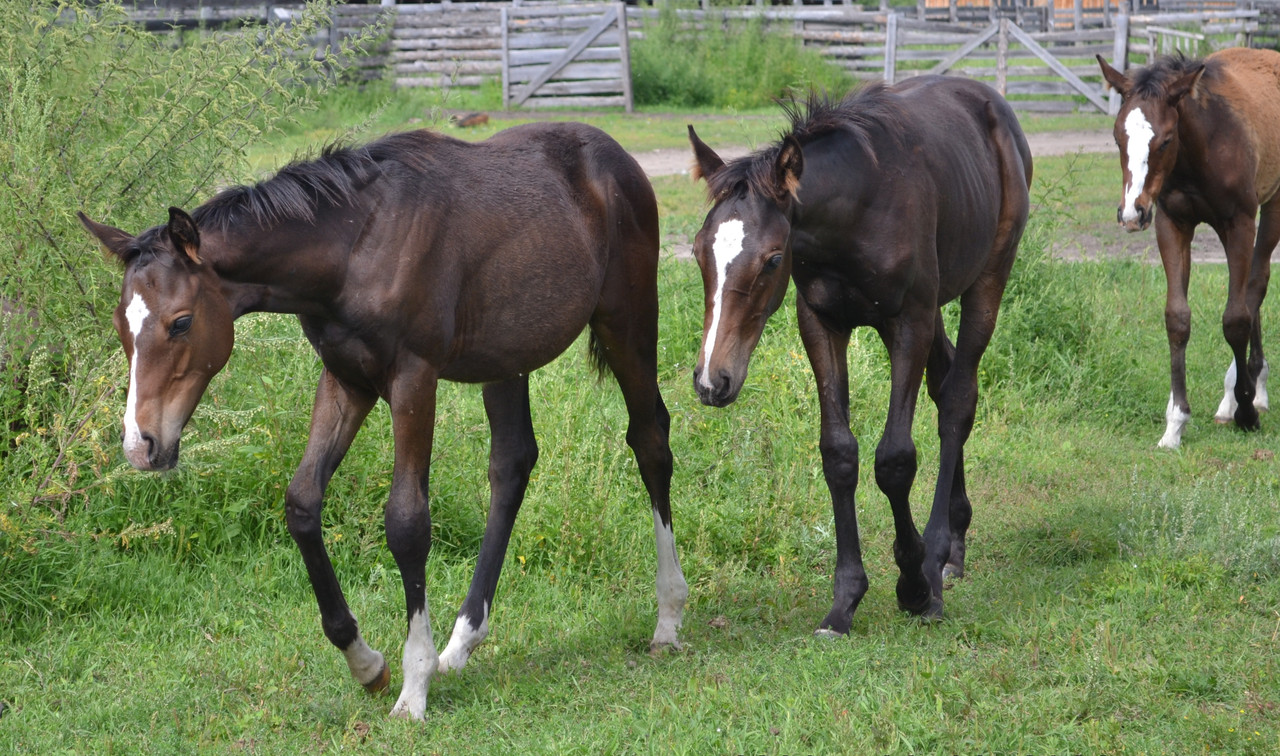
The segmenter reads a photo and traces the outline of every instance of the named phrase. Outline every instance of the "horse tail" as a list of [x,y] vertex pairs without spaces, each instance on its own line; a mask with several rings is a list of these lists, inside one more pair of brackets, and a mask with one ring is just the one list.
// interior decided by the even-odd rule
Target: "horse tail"
[[602,344],[594,330],[590,330],[588,345],[588,355],[589,361],[597,376],[597,380],[601,381],[612,372],[606,357],[606,347]]

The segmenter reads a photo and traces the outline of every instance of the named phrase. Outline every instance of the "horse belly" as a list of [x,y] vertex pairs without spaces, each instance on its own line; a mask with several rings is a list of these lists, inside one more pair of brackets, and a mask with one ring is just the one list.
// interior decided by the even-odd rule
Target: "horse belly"
[[447,362],[442,368],[442,378],[464,382],[489,382],[532,371],[547,364],[568,349],[587,325],[599,301],[604,266],[588,257],[564,256],[513,276],[480,275],[464,291],[458,307]]

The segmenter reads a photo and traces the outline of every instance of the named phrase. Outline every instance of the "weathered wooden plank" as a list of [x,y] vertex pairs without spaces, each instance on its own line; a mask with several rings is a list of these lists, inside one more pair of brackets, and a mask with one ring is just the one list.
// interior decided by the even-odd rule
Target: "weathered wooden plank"
[[[619,59],[611,63],[571,63],[564,66],[552,76],[550,80],[594,79],[611,78],[619,81],[624,73]],[[508,74],[511,84],[524,84],[535,80],[546,69],[546,65],[520,66],[509,65]]]
[[426,39],[461,38],[482,36],[492,38],[500,37],[501,30],[498,26],[478,25],[462,25],[454,27],[426,27],[419,29],[398,29],[391,34],[392,39],[398,42],[403,41]]
[[[511,50],[507,56],[511,66],[519,66],[551,63],[563,54],[563,50],[551,49],[534,49],[530,50]],[[621,47],[613,46],[591,47],[584,50],[576,57],[576,61],[618,61],[622,59]]]
[[[511,49],[570,48],[580,35],[571,35],[547,33],[517,33],[511,32],[509,36],[509,45]],[[618,46],[620,42],[620,36],[617,28],[607,30],[599,35],[593,42],[592,46]]]
[[427,51],[434,50],[486,50],[501,51],[501,39],[482,37],[474,39],[448,38],[442,39],[410,40],[398,41],[392,44],[392,50],[406,52],[421,50]]
[[626,107],[625,98],[620,95],[611,97],[587,96],[570,96],[546,98],[532,97],[523,104],[525,108],[532,109],[559,108],[581,108]]
[[448,87],[478,87],[488,80],[492,80],[491,76],[474,75],[453,77],[452,76],[418,76],[396,77],[394,81],[395,85],[401,87],[431,87],[435,88]]
[[496,61],[501,59],[501,51],[496,48],[489,50],[467,50],[447,49],[404,51],[392,53],[391,60],[399,62],[449,60],[489,60]]
[[427,73],[458,74],[482,74],[491,76],[500,74],[502,69],[501,60],[495,59],[491,61],[423,61],[401,62],[393,64],[392,69],[397,76],[408,75],[423,72]]
[[621,78],[612,78],[610,79],[584,80],[563,82],[559,81],[552,81],[540,86],[537,93],[539,97],[560,97],[603,94],[622,94],[623,89]]

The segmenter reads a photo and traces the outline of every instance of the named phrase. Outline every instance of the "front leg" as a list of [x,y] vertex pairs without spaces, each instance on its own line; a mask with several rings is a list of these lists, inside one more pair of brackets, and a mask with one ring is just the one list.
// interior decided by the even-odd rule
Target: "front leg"
[[438,666],[438,657],[432,637],[425,587],[425,567],[431,544],[431,527],[428,500],[430,460],[432,449],[438,375],[431,366],[410,356],[402,355],[390,384],[388,400],[391,407],[395,456],[391,494],[385,510],[385,528],[388,545],[400,571],[405,594],[408,630],[403,653],[404,680],[400,697],[391,711],[392,715],[423,721],[430,680]]
[[833,591],[833,606],[816,631],[817,635],[842,635],[849,633],[853,615],[869,586],[861,555],[855,501],[859,472],[858,444],[849,427],[849,390],[846,352],[850,335],[850,330],[834,331],[824,326],[802,296],[797,296],[797,311],[800,333],[815,376],[821,410],[820,447],[824,475],[831,495],[836,537],[836,560]]
[[[876,451],[875,473],[877,483],[890,503],[895,525],[895,559],[900,571],[897,589],[899,608],[912,614],[933,618],[942,616],[942,599],[940,593],[935,595],[925,573],[926,546],[913,521],[910,504],[910,493],[917,470],[917,452],[912,436],[914,413],[924,370],[933,339],[935,308],[906,308],[879,331],[890,355],[891,381],[890,402],[883,435]],[[939,563],[937,575],[940,581],[942,567]]]
[[356,620],[349,610],[323,543],[321,521],[324,491],[367,415],[376,401],[377,397],[352,389],[326,370],[321,375],[316,394],[308,442],[303,458],[286,492],[286,516],[288,528],[301,553],[319,606],[324,632],[331,642],[343,652],[352,675],[371,693],[385,689],[389,681],[389,671],[382,654],[370,648],[360,634]]
[[478,561],[468,593],[458,614],[452,634],[445,649],[440,655],[439,672],[459,671],[464,667],[472,652],[487,636],[489,629],[488,618],[514,524],[525,493],[531,472],[538,458],[538,449],[531,420],[527,374],[505,382],[484,385],[483,396],[491,432],[491,445],[488,475],[491,495],[490,507]]
[[1163,209],[1156,215],[1155,224],[1157,242],[1166,278],[1166,296],[1165,321],[1170,353],[1170,368],[1171,390],[1166,412],[1166,431],[1158,443],[1159,448],[1179,448],[1183,431],[1190,417],[1190,408],[1186,390],[1186,349],[1190,334],[1191,314],[1187,299],[1190,270],[1190,247],[1194,232],[1194,225],[1175,223]]

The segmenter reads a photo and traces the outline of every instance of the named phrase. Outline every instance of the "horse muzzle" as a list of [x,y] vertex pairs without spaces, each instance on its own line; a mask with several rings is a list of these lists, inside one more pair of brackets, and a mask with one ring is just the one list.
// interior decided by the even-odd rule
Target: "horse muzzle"
[[175,441],[171,444],[164,445],[153,435],[145,432],[132,439],[126,436],[123,446],[126,459],[136,469],[143,471],[166,471],[176,466],[179,455],[180,440]]
[[693,378],[694,388],[700,400],[704,405],[716,407],[724,407],[730,404],[736,399],[741,387],[741,382],[735,382],[732,377],[727,371],[721,370],[707,376],[707,380],[703,381],[703,374],[701,370],[695,369]]
[[1134,213],[1127,215],[1123,206],[1117,208],[1117,220],[1124,229],[1131,233],[1145,230],[1150,226],[1154,215],[1152,207],[1134,203]]

